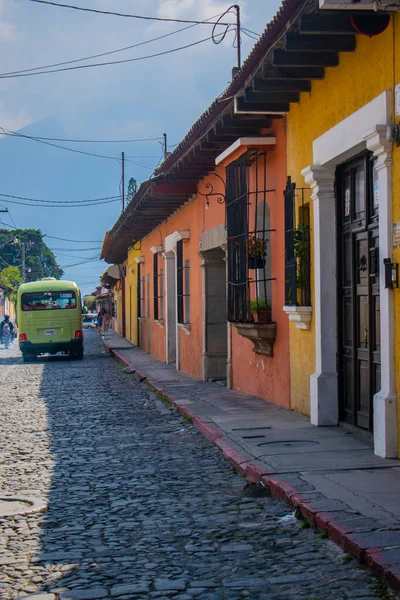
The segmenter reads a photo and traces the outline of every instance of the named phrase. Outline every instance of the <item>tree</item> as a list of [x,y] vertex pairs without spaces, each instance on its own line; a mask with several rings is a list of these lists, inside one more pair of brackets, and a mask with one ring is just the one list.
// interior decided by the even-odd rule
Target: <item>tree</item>
[[43,240],[43,235],[40,230],[30,229],[15,229],[11,231],[6,229],[0,229],[0,266],[12,266],[17,267],[21,273],[22,265],[22,243],[25,247],[25,281],[33,281],[46,277],[54,277],[59,280],[64,272],[57,263],[56,259],[53,253]]
[[138,187],[136,179],[134,177],[130,177],[128,184],[128,187],[126,197],[126,204],[128,204],[132,199],[136,192]]
[[83,301],[84,307],[85,308],[86,307],[88,312],[94,312],[96,309],[96,299],[94,296],[90,295],[86,296],[85,295]]
[[0,283],[9,287],[13,290],[10,294],[10,299],[12,302],[16,302],[17,296],[17,291],[22,282],[22,279],[18,267],[10,266],[0,271]]

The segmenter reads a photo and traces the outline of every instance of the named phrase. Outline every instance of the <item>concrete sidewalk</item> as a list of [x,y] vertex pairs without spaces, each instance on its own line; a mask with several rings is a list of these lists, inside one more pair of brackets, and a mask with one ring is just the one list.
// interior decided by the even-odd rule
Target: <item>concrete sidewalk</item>
[[103,341],[109,352],[132,369],[139,376],[161,393],[182,413],[191,417],[193,423],[208,439],[219,447],[225,456],[250,481],[267,485],[273,496],[280,498],[297,508],[312,525],[328,533],[329,537],[362,561],[367,563],[393,587],[400,590],[400,461],[381,459],[373,454],[372,440],[357,433],[340,427],[319,428],[311,425],[308,418],[284,409],[253,396],[230,390],[218,384],[201,382],[156,359],[114,333],[108,333]]

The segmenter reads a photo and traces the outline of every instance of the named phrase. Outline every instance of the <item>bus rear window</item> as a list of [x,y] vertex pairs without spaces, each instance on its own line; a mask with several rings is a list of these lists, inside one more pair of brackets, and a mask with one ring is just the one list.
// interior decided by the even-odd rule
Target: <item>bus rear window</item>
[[74,309],[77,307],[75,291],[45,291],[43,292],[34,292],[22,294],[21,301],[21,305],[22,311],[50,310],[65,309]]

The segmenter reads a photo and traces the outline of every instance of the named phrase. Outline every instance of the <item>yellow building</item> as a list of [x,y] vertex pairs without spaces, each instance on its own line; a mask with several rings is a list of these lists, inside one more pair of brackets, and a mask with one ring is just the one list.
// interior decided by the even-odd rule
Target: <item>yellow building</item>
[[[317,7],[314,12],[299,16],[299,41],[315,54],[309,57],[309,73],[314,76],[287,114],[287,172],[291,179],[295,214],[294,239],[301,239],[304,211],[310,215],[311,306],[287,306],[285,310],[292,321],[290,329],[292,408],[310,416],[314,425],[335,425],[340,421],[373,433],[375,453],[386,458],[399,455],[398,430],[400,421],[397,400],[400,383],[400,291],[396,289],[396,265],[400,260],[400,241],[391,235],[400,225],[400,151],[393,141],[395,122],[399,120],[400,106],[396,105],[396,87],[400,82],[400,14],[365,14],[343,10],[327,13]],[[336,0],[320,1],[332,8]],[[290,77],[286,79],[286,86],[296,82]]]

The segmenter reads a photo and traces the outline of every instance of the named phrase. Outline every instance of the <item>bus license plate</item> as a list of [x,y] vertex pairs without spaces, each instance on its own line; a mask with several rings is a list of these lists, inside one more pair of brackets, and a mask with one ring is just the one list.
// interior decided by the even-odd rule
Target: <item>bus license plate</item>
[[55,329],[46,329],[45,332],[46,335],[55,335],[56,331]]

